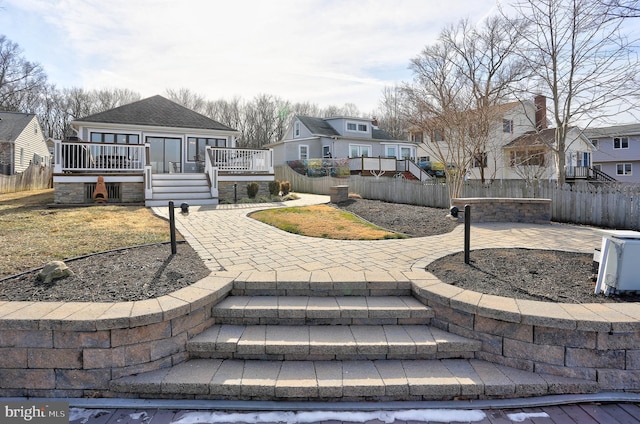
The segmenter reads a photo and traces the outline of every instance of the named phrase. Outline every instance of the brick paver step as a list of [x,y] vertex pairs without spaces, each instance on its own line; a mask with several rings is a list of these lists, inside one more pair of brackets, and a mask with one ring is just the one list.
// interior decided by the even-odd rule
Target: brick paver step
[[173,367],[122,378],[111,382],[110,387],[114,392],[145,398],[272,400],[440,400],[463,399],[513,398],[556,394],[587,393],[598,392],[597,383],[590,381],[528,372],[473,359],[442,360],[316,361],[270,361],[203,359],[193,359]]
[[251,324],[319,325],[380,324],[429,324],[434,315],[433,310],[411,296],[379,296],[367,297],[349,296],[327,297],[289,296],[229,296],[213,308],[212,314],[218,324],[236,324],[240,325]]
[[352,325],[330,326],[242,325],[232,325],[224,324],[211,327],[187,342],[187,349],[192,357],[204,358],[284,360],[415,359],[471,358],[481,346],[481,341],[466,338],[424,325]]

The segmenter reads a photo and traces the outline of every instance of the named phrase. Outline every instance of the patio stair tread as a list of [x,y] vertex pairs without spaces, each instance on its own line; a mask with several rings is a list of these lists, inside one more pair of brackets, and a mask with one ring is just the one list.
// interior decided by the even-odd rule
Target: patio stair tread
[[475,359],[414,360],[308,361],[284,361],[205,359],[192,359],[172,367],[121,378],[111,382],[111,389],[116,392],[127,393],[136,393],[143,397],[171,397],[209,399],[276,400],[434,400],[500,398],[536,396],[552,394],[584,393],[597,392],[597,383],[584,380],[523,371]]
[[433,310],[411,296],[383,296],[363,297],[353,296],[331,297],[285,296],[229,296],[213,308],[212,316],[216,318],[216,323],[251,324],[326,324],[427,324],[434,315]]
[[250,359],[256,357],[271,359],[301,360],[310,358],[335,360],[346,359],[435,359],[469,357],[482,346],[480,341],[467,338],[424,325],[345,325],[323,326],[251,325],[232,325],[224,324],[213,326],[188,341],[187,348],[192,357]]

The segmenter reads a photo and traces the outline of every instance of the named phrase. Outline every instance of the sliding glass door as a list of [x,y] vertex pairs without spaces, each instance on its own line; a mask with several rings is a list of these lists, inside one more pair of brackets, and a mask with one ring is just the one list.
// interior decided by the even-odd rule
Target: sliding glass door
[[150,159],[153,173],[178,173],[182,172],[181,150],[182,140],[178,138],[152,137],[147,137],[147,142],[150,143]]

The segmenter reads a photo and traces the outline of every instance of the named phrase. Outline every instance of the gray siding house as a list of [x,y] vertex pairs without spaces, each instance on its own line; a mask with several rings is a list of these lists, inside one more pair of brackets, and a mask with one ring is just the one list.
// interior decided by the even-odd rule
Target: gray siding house
[[613,177],[620,182],[640,184],[640,124],[624,125],[587,129],[583,132],[591,141],[596,148],[592,158],[593,166],[605,173]]
[[236,149],[237,131],[161,96],[155,96],[72,121],[72,126],[77,136],[70,140],[54,141],[54,154],[55,160],[53,182],[55,191],[54,202],[63,204],[92,203],[98,178],[102,178],[106,184],[109,203],[143,203],[148,206],[162,206],[171,201],[196,205],[217,204],[219,200],[229,198],[235,184],[243,186],[250,182],[257,182],[267,189],[268,182],[274,180],[271,151],[265,150]]
[[23,172],[30,164],[43,165],[47,166],[51,164],[51,157],[39,122],[35,114],[31,114],[15,112],[0,112],[0,174],[11,175]]
[[392,176],[404,172],[420,179],[430,178],[427,174],[421,175],[420,169],[415,163],[417,152],[417,144],[411,141],[395,140],[384,131],[379,129],[375,120],[343,116],[323,118],[296,115],[281,141],[267,145],[274,151],[274,162],[275,166],[287,164],[298,171],[305,169],[310,176],[313,170],[331,169],[331,174],[338,168],[340,175],[355,173]]

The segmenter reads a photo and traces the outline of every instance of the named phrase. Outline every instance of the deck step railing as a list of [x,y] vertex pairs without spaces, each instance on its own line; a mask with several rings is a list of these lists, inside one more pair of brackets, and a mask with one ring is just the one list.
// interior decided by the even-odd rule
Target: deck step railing
[[273,174],[274,170],[273,157],[273,150],[242,149],[232,148],[219,148],[207,147],[207,152],[212,166],[216,168],[221,172],[241,173],[244,172]]

